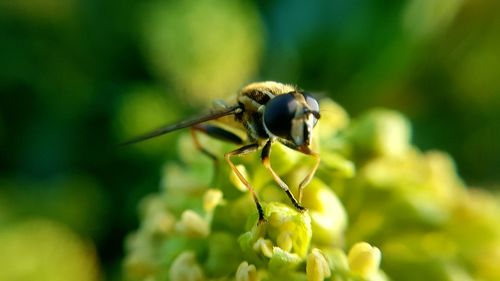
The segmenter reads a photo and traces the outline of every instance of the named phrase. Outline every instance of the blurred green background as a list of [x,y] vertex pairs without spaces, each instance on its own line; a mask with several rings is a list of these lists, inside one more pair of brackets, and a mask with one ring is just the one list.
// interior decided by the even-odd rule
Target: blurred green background
[[[454,157],[460,174],[469,185],[498,190],[500,186],[500,24],[500,2],[492,0],[322,1],[240,1],[222,0],[206,1],[27,0],[0,2],[0,264],[14,269],[0,272],[0,280],[54,280],[52,273],[59,272],[61,280],[76,280],[67,276],[80,276],[81,280],[118,280],[125,234],[137,226],[136,207],[140,198],[158,188],[162,166],[167,159],[175,159],[176,134],[118,150],[112,145],[129,137],[208,108],[213,99],[230,97],[242,86],[252,81],[271,80],[295,84],[307,90],[332,97],[354,117],[371,107],[388,107],[405,113],[413,123],[413,142],[423,150],[434,148],[448,152]],[[54,243],[57,252],[44,256],[46,244]],[[64,275],[59,269],[64,264]]]

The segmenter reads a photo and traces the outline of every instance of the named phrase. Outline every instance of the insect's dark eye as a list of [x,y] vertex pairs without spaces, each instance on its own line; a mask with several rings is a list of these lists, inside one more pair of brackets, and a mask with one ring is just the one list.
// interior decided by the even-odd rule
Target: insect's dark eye
[[263,122],[268,130],[275,135],[282,138],[286,138],[290,136],[291,126],[291,122],[295,115],[297,107],[297,102],[292,94],[284,94],[275,97],[268,102],[265,109],[263,118],[264,118]]

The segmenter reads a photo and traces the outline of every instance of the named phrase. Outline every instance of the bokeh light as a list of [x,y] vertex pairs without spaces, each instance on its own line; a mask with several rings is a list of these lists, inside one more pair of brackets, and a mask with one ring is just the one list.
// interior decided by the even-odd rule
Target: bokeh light
[[151,4],[145,8],[143,13],[142,34],[145,53],[155,73],[161,78],[172,83],[182,96],[188,96],[193,99],[195,104],[203,104],[215,98],[224,97],[238,89],[242,84],[255,76],[260,59],[263,32],[256,8],[252,3],[247,2],[237,3],[227,0],[219,0],[212,2],[186,1],[178,2],[159,2]]

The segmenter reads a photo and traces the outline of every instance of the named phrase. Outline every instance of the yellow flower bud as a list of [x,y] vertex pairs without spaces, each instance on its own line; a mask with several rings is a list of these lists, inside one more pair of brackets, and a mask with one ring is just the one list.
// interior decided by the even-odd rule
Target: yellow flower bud
[[288,231],[283,231],[277,236],[277,240],[276,242],[278,246],[279,247],[285,251],[290,252],[292,248],[293,244],[292,245],[293,242],[291,237],[291,233],[287,232]]
[[327,245],[340,245],[347,225],[347,214],[342,204],[334,192],[325,184],[321,180],[313,179],[308,187],[304,191],[304,197],[302,203],[308,208],[311,219],[311,223],[313,236],[313,241],[319,243]]
[[308,256],[307,259],[306,269],[307,281],[322,281],[326,278],[331,277],[331,272],[328,263],[326,259],[319,249],[314,248]]
[[267,257],[271,257],[273,254],[273,245],[272,241],[267,239],[261,238],[260,238],[254,243],[253,248],[255,251],[260,252],[265,256]]
[[180,222],[177,223],[176,227],[176,231],[189,237],[200,238],[209,236],[210,230],[207,220],[206,221],[199,215],[195,212],[191,210],[187,210],[182,213]]
[[257,273],[256,268],[253,264],[248,264],[248,262],[244,261],[239,266],[236,272],[236,281],[256,281],[261,280],[259,279]]
[[217,189],[210,189],[205,192],[203,202],[203,207],[205,211],[209,213],[213,212],[217,205],[221,204],[223,200],[223,192]]
[[361,242],[354,245],[351,249],[348,254],[348,260],[350,271],[366,279],[374,275],[378,271],[381,259],[381,251],[376,247],[374,247],[369,244],[365,242]]
[[175,221],[174,217],[170,213],[166,212],[160,212],[150,216],[146,219],[143,227],[146,232],[150,234],[165,235],[169,234],[173,230]]
[[312,235],[311,224],[311,218],[307,212],[301,213],[286,205],[276,202],[272,202],[267,205],[264,210],[265,216],[268,220],[268,224],[266,230],[266,235],[281,248],[287,252],[291,242],[291,247],[289,252],[295,253],[304,259],[307,254]]
[[411,129],[409,122],[403,115],[395,111],[384,109],[376,109],[365,114],[353,123],[349,130],[350,139],[359,151],[370,155],[383,156],[400,156],[406,152],[410,147]]
[[194,253],[190,251],[187,251],[180,254],[174,261],[171,266],[169,276],[171,281],[201,281],[205,280],[204,274],[202,269],[198,263],[197,264],[196,258]]

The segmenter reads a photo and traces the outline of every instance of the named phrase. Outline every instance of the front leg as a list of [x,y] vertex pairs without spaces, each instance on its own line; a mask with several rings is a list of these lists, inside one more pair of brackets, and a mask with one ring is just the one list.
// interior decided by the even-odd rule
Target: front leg
[[312,151],[309,146],[298,146],[296,145],[292,142],[286,140],[280,139],[279,140],[280,142],[286,146],[292,149],[307,155],[311,156],[315,159],[315,163],[312,169],[311,170],[301,182],[299,185],[298,192],[299,202],[301,202],[302,201],[303,189],[309,184],[318,168],[320,163],[320,155],[316,152]]
[[299,185],[298,192],[299,198],[299,202],[302,202],[302,198],[303,192],[304,187],[308,185],[318,168],[320,163],[320,158],[319,154],[315,152],[309,151],[310,152],[306,155],[309,155],[315,158],[315,163],[312,169],[311,170],[301,182]]
[[[269,139],[264,146],[262,150],[261,159],[264,166],[267,170],[269,170],[274,179],[286,194],[289,198],[294,206],[296,208],[300,211],[305,211],[306,209],[305,207],[301,206],[294,196],[291,192],[289,188],[281,179],[272,168],[270,161],[270,155],[271,151],[272,141],[273,140]],[[299,196],[300,194],[300,188],[299,190]]]

